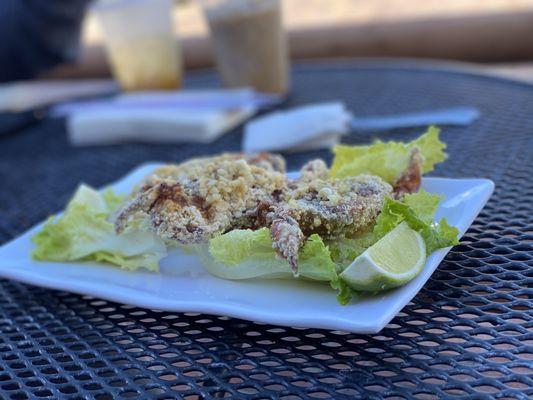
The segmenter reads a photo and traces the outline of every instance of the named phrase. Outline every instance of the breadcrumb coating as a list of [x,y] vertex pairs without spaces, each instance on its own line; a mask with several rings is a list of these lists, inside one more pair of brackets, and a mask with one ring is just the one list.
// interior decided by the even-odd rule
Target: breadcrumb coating
[[319,159],[315,159],[308,162],[300,169],[300,174],[299,181],[312,181],[316,179],[326,180],[328,178],[329,170],[326,164],[323,160]]
[[167,166],[160,168],[148,176],[129,202],[118,213],[115,219],[116,230],[120,232],[131,222],[137,219],[147,218],[151,229],[164,238],[174,240],[186,244],[205,241],[214,235],[238,227],[255,227],[262,216],[258,213],[265,213],[265,204],[269,205],[278,201],[280,194],[286,189],[287,181],[284,172],[284,163],[280,156],[261,154],[250,157],[239,154],[226,154],[221,156],[191,160],[183,164]]

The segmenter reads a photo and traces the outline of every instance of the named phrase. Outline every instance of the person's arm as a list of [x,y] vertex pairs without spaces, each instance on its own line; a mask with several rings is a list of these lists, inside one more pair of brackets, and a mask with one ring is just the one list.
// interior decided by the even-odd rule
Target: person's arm
[[0,0],[0,81],[9,81],[27,79],[34,77],[39,73],[60,63],[74,60],[77,54],[81,22],[87,6],[91,0]]

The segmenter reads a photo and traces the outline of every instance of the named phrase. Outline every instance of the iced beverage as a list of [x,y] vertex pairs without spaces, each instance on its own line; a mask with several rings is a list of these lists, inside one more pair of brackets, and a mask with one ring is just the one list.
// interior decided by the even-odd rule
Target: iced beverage
[[217,0],[204,2],[204,8],[211,33],[211,38],[217,66],[224,84],[229,87],[250,86],[261,92],[266,92],[283,94],[287,92],[289,87],[288,74],[288,51],[286,39],[282,24],[281,5],[279,0]]
[[111,0],[97,6],[95,10],[103,29],[108,56],[114,75],[124,90],[131,91],[142,90],[175,89],[181,87],[182,71],[182,62],[179,44],[174,34],[171,17],[172,5],[172,0]]

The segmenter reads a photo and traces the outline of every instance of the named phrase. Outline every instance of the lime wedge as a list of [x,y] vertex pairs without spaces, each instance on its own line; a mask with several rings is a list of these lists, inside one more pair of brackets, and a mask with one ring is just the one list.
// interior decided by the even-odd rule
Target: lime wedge
[[419,233],[410,228],[407,222],[403,222],[369,248],[352,262],[340,275],[351,288],[361,291],[378,291],[400,286],[414,278],[421,270],[425,263],[426,257],[425,243]]

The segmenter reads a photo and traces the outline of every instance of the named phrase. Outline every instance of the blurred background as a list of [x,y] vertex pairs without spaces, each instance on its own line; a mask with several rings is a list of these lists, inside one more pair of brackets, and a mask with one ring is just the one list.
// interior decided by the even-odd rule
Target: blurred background
[[[328,63],[344,59],[354,61],[377,59],[384,64],[405,62],[414,67],[448,68],[454,67],[474,69],[476,73],[502,74],[511,78],[533,82],[533,0],[141,0],[1,0],[0,8],[0,82],[0,112],[2,119],[0,133],[16,131],[45,117],[67,117],[66,129],[73,145],[100,145],[131,141],[188,143],[198,141],[209,143],[275,105],[282,105],[300,90],[292,85],[291,65],[305,60],[328,68]],[[333,129],[316,123],[295,133],[308,151],[311,138],[314,148],[332,147],[355,124],[347,107],[341,101],[319,109],[305,110],[318,121],[326,119],[339,122]],[[424,110],[413,107],[412,112],[430,112],[414,119],[386,121],[379,126],[386,129],[425,124],[468,123],[478,110]],[[272,127],[266,125],[256,132],[254,145],[247,146],[245,129],[244,151],[283,150],[274,146],[279,140],[272,137],[268,146],[258,143]],[[194,81],[194,70],[215,70],[216,83],[200,87],[187,83],[187,77]],[[360,127],[376,129],[374,121],[358,121]],[[288,132],[288,118],[278,131]],[[467,105],[468,101],[458,102],[455,106]]]
[[[415,57],[445,59],[483,63],[500,72],[527,79],[533,78],[533,0],[331,0],[282,0],[285,27],[288,31],[291,59],[339,58],[352,57]],[[175,0],[173,22],[180,37],[186,69],[204,68],[214,65],[207,27],[198,2],[191,0]],[[60,66],[46,73],[45,77],[108,77],[110,72],[105,55],[101,30],[92,12],[88,12],[83,22],[80,53],[76,62]]]

